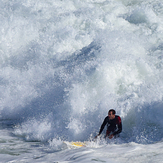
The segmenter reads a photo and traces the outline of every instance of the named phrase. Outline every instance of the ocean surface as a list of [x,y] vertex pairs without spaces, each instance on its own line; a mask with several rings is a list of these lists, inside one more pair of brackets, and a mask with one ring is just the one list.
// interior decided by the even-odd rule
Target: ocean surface
[[[1,0],[0,3],[0,163],[26,163],[30,162],[47,163],[99,163],[103,162],[110,163],[163,163],[163,0],[150,0],[146,1],[140,0]],[[110,140],[104,138],[106,128],[97,140],[94,140],[104,119],[111,108],[115,109],[117,113],[122,119],[123,130],[119,138]],[[87,147],[76,148],[65,144],[65,141],[87,141]]]

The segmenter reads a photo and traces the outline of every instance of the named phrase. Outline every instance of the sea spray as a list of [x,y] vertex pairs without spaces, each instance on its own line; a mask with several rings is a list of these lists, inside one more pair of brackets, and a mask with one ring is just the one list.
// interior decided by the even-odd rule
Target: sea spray
[[[31,148],[37,156],[32,157],[31,160],[23,160],[24,156],[17,157],[19,161],[33,161],[33,158],[44,161],[45,156],[41,155],[39,148],[44,149],[52,142],[50,146],[56,144],[56,150],[60,151],[60,141],[86,141],[95,136],[98,132],[102,122],[110,108],[114,108],[118,114],[122,119],[123,130],[121,134],[120,141],[107,144],[113,147],[113,154],[117,147],[120,153],[121,149],[132,150],[131,155],[132,161],[138,161],[134,156],[135,154],[145,162],[149,162],[149,155],[144,153],[148,158],[142,158],[136,148],[144,150],[146,146],[138,144],[147,144],[149,148],[148,151],[153,159],[157,157],[159,162],[161,157],[159,152],[156,157],[150,153],[151,146],[149,144],[159,142],[158,148],[161,152],[163,120],[162,122],[163,74],[162,39],[163,25],[162,21],[163,17],[162,2],[158,0],[151,0],[147,2],[139,0],[125,1],[127,0],[94,0],[80,1],[56,0],[55,2],[42,0],[38,2],[15,0],[17,1],[4,1],[0,2],[0,23],[1,27],[0,36],[0,113],[2,142],[7,142],[5,138],[7,135],[15,137],[23,143],[40,142],[36,148]],[[106,154],[104,160],[99,156],[97,159],[93,154],[84,157],[81,162],[87,160],[87,162],[100,160],[107,161],[108,157]],[[70,151],[66,159],[64,156],[62,161],[77,159]],[[125,161],[130,157],[130,153],[122,157]],[[105,148],[97,150],[99,153],[104,152]],[[6,144],[6,148],[11,148],[10,144]],[[4,162],[11,161],[4,157]],[[113,145],[119,142],[119,147]],[[123,141],[126,145],[120,145]],[[104,130],[102,137],[106,134]],[[42,142],[45,146],[41,148]],[[122,160],[117,157],[117,161]],[[49,162],[54,159],[51,157]]]

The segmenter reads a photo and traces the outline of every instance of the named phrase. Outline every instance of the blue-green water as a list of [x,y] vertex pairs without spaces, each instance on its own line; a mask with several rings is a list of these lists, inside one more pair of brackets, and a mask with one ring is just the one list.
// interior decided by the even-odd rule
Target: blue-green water
[[[0,35],[0,162],[119,162],[162,162],[163,111],[163,33],[163,2],[159,0],[152,1],[128,0],[42,0],[38,1],[22,0],[2,0],[0,3]],[[122,118],[123,130],[119,139],[115,140],[106,140],[101,139],[96,142],[91,141],[98,132],[101,124],[107,113],[110,108],[114,108],[119,116]],[[64,141],[89,141],[87,147],[74,149],[64,144]]]

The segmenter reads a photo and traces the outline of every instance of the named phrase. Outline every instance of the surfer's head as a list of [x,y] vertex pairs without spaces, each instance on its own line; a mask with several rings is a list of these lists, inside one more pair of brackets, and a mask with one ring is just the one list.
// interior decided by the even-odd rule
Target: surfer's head
[[108,114],[109,119],[114,119],[115,117],[116,111],[114,109],[110,109],[108,113]]

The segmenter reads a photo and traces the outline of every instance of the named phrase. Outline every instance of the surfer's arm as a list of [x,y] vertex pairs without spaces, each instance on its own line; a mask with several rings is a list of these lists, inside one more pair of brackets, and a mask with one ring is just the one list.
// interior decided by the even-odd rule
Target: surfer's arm
[[102,124],[98,135],[100,135],[102,132],[104,128],[107,123],[107,118],[109,117],[106,117],[103,122]]

